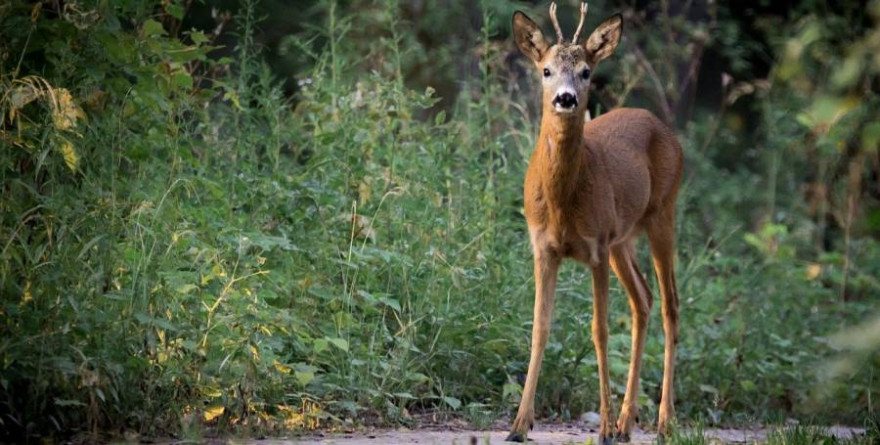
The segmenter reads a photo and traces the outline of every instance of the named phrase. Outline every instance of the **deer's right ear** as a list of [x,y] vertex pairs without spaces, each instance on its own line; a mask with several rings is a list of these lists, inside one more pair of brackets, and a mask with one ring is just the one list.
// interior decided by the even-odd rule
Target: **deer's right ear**
[[549,45],[543,35],[537,24],[520,11],[516,11],[513,16],[513,32],[515,41],[517,46],[524,55],[536,63],[540,61],[549,49]]

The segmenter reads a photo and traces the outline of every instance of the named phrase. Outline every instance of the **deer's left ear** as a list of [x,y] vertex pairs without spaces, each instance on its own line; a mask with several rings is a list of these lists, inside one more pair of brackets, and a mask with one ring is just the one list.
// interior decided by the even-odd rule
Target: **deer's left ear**
[[602,22],[594,31],[587,40],[585,44],[585,48],[588,55],[592,62],[592,66],[611,55],[619,44],[622,35],[623,25],[623,19],[621,14],[615,14]]

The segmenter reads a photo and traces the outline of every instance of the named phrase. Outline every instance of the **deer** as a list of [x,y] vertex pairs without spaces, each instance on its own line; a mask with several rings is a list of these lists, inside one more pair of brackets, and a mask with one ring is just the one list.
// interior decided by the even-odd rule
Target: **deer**
[[[592,71],[617,48],[622,36],[623,18],[619,13],[603,20],[582,45],[577,42],[587,13],[587,3],[581,3],[579,24],[571,42],[565,42],[553,3],[550,7],[550,17],[557,35],[557,43],[550,45],[537,24],[521,11],[514,12],[512,23],[514,41],[522,54],[533,62],[542,77],[542,116],[536,143],[527,168],[524,186],[524,208],[534,264],[535,295],[530,358],[520,404],[507,441],[524,442],[535,421],[534,401],[542,361],[549,334],[558,270],[563,259],[573,259],[590,267],[593,296],[592,338],[597,356],[600,406],[599,436],[603,445],[629,441],[638,413],[639,378],[649,316],[654,300],[636,261],[636,243],[641,234],[647,235],[662,302],[661,310],[665,340],[662,389],[657,428],[661,435],[667,434],[675,417],[673,383],[678,327],[678,297],[674,271],[676,202],[683,171],[683,151],[672,129],[648,110],[620,107],[588,121],[586,117]],[[609,269],[613,270],[628,296],[632,319],[631,334],[631,359],[621,412],[615,423],[609,379],[608,350],[608,329]]]

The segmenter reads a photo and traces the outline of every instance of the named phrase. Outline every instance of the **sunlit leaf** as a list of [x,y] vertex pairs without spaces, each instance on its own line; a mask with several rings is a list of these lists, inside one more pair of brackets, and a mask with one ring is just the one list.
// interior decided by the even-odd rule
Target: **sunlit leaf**
[[21,300],[19,305],[22,306],[28,303],[33,300],[31,289],[31,281],[29,280],[25,283],[25,287],[23,291]]
[[814,280],[819,277],[822,271],[822,267],[820,264],[812,263],[807,265],[807,269],[806,274],[807,280]]
[[292,372],[292,368],[289,366],[283,364],[275,360],[273,364],[273,367],[279,372],[283,374],[289,374]]
[[224,414],[225,410],[224,406],[217,406],[206,409],[203,415],[204,420],[207,422],[211,422],[218,417]]
[[74,102],[72,97],[68,90],[64,88],[57,88],[52,91],[54,98],[52,101],[52,118],[55,128],[59,130],[66,130],[71,129],[76,126],[78,120],[85,120],[85,114]]

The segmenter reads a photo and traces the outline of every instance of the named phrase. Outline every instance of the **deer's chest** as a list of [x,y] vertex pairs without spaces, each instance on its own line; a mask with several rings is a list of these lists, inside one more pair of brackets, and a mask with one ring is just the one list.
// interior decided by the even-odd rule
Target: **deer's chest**
[[558,204],[546,199],[535,199],[530,202],[527,198],[526,213],[527,219],[532,238],[533,248],[551,252],[565,258],[572,258],[591,265],[596,265],[600,260],[602,252],[607,248],[608,242],[613,236],[613,229],[602,223],[608,218],[594,211],[589,211],[590,207],[579,203]]

